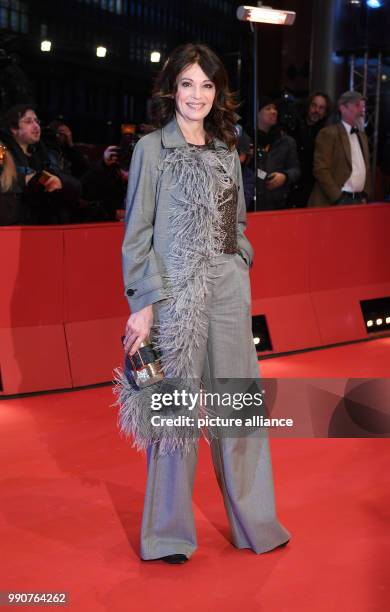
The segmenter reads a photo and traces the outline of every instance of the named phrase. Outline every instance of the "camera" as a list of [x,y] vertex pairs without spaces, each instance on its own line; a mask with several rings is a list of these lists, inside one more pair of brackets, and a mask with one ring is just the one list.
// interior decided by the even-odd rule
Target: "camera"
[[270,181],[271,176],[270,174],[259,168],[257,170],[257,178],[261,180],[267,182],[269,179]]
[[42,193],[44,190],[44,186],[51,176],[51,174],[44,170],[43,170],[36,173],[30,180],[28,184],[28,191],[31,193]]

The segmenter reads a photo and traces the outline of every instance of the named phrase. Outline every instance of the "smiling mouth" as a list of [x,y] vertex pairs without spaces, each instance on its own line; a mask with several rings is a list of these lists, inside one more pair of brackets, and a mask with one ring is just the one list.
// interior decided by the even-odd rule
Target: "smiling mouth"
[[187,103],[189,107],[197,109],[202,107],[205,105],[202,103]]

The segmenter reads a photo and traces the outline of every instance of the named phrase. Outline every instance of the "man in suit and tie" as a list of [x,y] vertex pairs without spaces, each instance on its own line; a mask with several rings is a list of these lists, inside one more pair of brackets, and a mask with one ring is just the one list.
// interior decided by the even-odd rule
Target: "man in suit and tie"
[[365,99],[359,92],[347,91],[341,95],[338,101],[338,107],[341,117],[340,122],[323,128],[316,137],[313,173],[316,181],[307,206],[318,207],[332,205],[366,203],[370,192],[370,165],[368,141],[364,130],[365,108]]

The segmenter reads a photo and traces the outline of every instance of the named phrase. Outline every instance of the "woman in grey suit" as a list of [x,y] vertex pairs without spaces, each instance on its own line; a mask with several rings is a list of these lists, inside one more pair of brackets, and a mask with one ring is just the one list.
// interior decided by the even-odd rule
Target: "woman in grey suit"
[[[167,380],[209,382],[219,378],[256,379],[259,375],[257,358],[251,331],[251,302],[249,277],[252,249],[244,234],[246,213],[239,158],[235,148],[235,105],[228,87],[226,71],[218,57],[207,46],[188,44],[178,48],[171,54],[158,78],[153,95],[155,131],[142,138],[135,147],[129,174],[123,256],[124,281],[131,314],[126,326],[125,351],[133,355],[150,333],[160,352],[162,368]],[[197,548],[192,506],[192,495],[198,447],[199,430],[197,418],[189,419],[180,427],[162,425],[153,412],[153,398],[159,385],[137,391],[120,372],[117,382],[120,427],[125,434],[133,436],[135,446],[147,449],[148,475],[141,534],[141,557],[145,560],[161,559],[169,563],[184,563]],[[214,467],[231,527],[233,544],[238,548],[250,548],[258,554],[288,543],[289,534],[276,518],[268,439],[266,435],[241,435],[231,436],[216,434],[210,441]]]

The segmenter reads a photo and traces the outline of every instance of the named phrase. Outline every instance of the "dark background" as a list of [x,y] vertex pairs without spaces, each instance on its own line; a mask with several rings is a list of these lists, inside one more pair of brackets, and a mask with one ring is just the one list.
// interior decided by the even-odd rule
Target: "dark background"
[[[147,112],[153,78],[171,49],[183,42],[203,42],[210,45],[223,59],[228,69],[233,89],[237,91],[242,102],[240,111],[245,125],[251,117],[252,37],[249,25],[236,20],[236,9],[242,2],[226,0],[58,0],[0,0],[0,45],[4,50],[0,60],[0,104],[2,109],[18,101],[34,101],[41,119],[48,120],[61,116],[73,128],[75,140],[86,142],[103,143],[118,141],[120,122],[142,123],[148,120]],[[310,89],[311,49],[318,25],[312,26],[312,11],[316,0],[272,0],[272,7],[297,11],[296,24],[292,27],[262,25],[259,29],[259,92],[276,95],[286,90],[298,98],[306,96]],[[335,32],[333,61],[338,63],[340,90],[348,89],[348,71],[346,61],[336,53],[366,47],[373,51],[382,48],[385,54],[390,24],[389,1],[380,10],[367,10],[364,0],[360,6],[350,4],[349,0],[329,0],[332,5]],[[388,90],[388,81],[382,80],[382,124],[386,125]],[[49,54],[40,52],[40,42],[44,39],[52,40],[52,50]],[[159,50],[162,55],[160,64],[151,64],[149,58],[151,50]],[[97,45],[107,46],[107,58],[96,58],[95,51]],[[389,72],[385,56],[383,75],[385,80]]]

